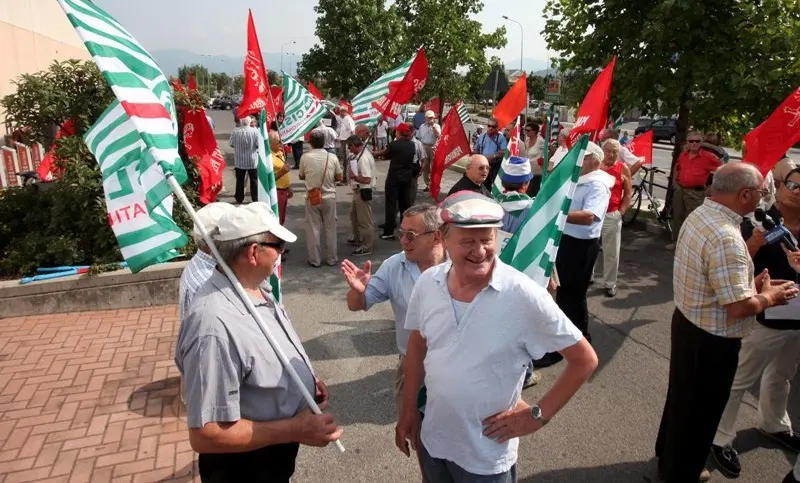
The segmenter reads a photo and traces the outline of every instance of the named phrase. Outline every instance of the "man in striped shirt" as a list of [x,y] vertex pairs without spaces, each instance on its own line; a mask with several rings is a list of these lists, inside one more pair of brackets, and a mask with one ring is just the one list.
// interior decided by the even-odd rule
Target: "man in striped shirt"
[[231,134],[229,142],[234,151],[236,184],[234,197],[237,203],[241,204],[244,199],[244,184],[245,176],[249,176],[250,186],[250,196],[252,201],[258,201],[258,179],[257,175],[258,153],[258,148],[260,141],[258,130],[250,125],[252,120],[249,115],[239,120],[240,124]]

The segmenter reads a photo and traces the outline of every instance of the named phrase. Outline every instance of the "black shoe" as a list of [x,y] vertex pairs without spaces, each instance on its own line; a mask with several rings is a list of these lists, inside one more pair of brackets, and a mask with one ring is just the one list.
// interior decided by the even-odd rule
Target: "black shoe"
[[352,251],[351,254],[357,256],[363,256],[372,254],[372,253],[371,249],[364,247],[359,247]]
[[360,241],[354,238],[348,238],[346,242],[347,242],[348,245],[360,246]]
[[384,234],[379,237],[383,240],[396,240],[397,238],[396,236],[391,234],[387,235],[388,234]]
[[711,452],[719,470],[722,474],[728,478],[736,478],[740,476],[741,471],[741,467],[737,451],[730,445],[723,446],[711,445]]
[[791,430],[783,432],[773,433],[769,433],[759,429],[761,433],[777,442],[791,450],[795,452],[800,452],[800,436],[792,431]]
[[385,224],[384,222],[383,224],[379,224],[378,227],[380,229],[384,229],[386,225]]
[[312,267],[315,268],[319,268],[320,266],[320,264],[316,264],[309,261],[308,260],[307,264]]
[[787,474],[782,482],[783,483],[800,483],[800,480],[797,480],[794,476],[793,470]]
[[549,367],[563,360],[563,356],[557,352],[555,353],[549,353],[539,359],[532,361],[534,368],[544,368]]
[[617,291],[616,287],[605,288],[605,296],[609,298],[612,298],[616,296],[617,292]]

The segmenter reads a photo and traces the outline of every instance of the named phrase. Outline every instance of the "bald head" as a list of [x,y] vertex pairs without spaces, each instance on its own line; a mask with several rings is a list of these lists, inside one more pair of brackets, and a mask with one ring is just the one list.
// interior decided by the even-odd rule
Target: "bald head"
[[489,172],[489,161],[484,155],[475,154],[470,157],[466,170],[466,176],[476,184],[482,184],[488,176]]
[[268,134],[269,141],[271,150],[274,151],[281,149],[281,139],[278,131],[270,130]]
[[370,131],[368,127],[365,125],[361,124],[356,126],[355,133],[358,137],[365,141],[370,137]]
[[755,166],[748,163],[731,163],[718,168],[713,176],[711,199],[723,205],[742,216],[753,212],[758,206],[767,190],[763,188],[764,178]]

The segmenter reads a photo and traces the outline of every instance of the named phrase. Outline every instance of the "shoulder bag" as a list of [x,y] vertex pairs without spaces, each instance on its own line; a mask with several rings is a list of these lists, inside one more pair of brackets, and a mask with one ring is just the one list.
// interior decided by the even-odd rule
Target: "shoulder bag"
[[310,189],[307,192],[307,198],[309,202],[312,206],[317,206],[322,204],[322,185],[324,184],[324,180],[327,173],[327,169],[330,153],[326,153],[326,159],[325,166],[323,170],[321,179],[319,187]]

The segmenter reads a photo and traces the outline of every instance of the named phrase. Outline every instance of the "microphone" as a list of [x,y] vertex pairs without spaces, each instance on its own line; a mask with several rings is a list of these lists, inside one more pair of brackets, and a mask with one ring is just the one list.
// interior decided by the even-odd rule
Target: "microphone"
[[798,251],[798,247],[791,238],[791,235],[787,229],[778,222],[777,224],[763,209],[759,208],[754,211],[755,219],[760,222],[763,227],[767,232],[764,236],[767,243],[771,245],[780,242],[791,251]]

